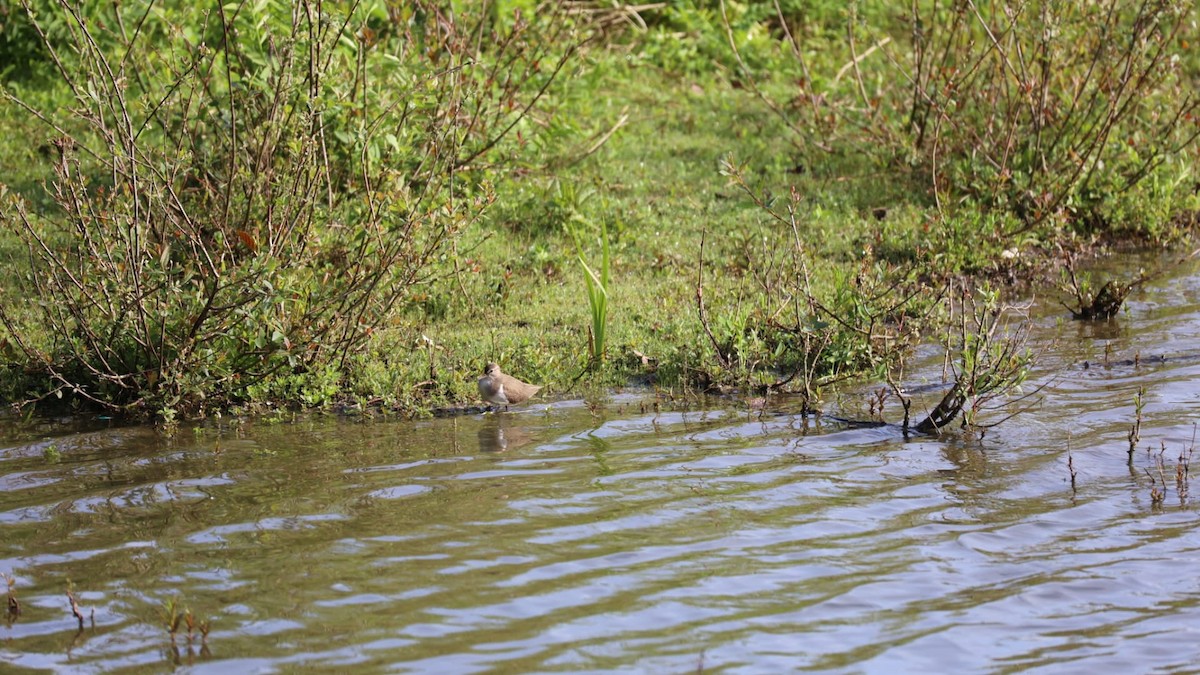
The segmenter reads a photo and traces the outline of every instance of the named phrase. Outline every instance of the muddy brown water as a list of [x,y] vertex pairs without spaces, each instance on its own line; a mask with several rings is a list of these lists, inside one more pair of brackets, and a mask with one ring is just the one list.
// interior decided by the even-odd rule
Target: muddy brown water
[[[771,402],[763,415],[733,404],[702,410],[645,409],[645,395],[615,395],[596,410],[572,400],[534,404],[514,412],[412,422],[310,418],[296,422],[226,420],[166,437],[148,427],[110,428],[101,420],[0,420],[0,571],[11,576],[21,615],[0,622],[0,670],[161,672],[183,665],[191,672],[591,672],[981,671],[1194,671],[1200,660],[1200,537],[1197,504],[1176,478],[1200,416],[1200,272],[1194,265],[1147,286],[1115,323],[1087,324],[1066,320],[1051,294],[1030,319],[1042,358],[1036,381],[1050,381],[1041,404],[978,439],[905,437],[894,427],[848,429],[834,421],[805,418],[786,400]],[[206,639],[168,636],[163,615],[172,600],[211,627]],[[1130,461],[1128,435],[1138,388],[1146,390],[1141,440]],[[864,406],[866,385],[830,405]],[[64,592],[71,587],[86,621],[80,631]],[[1166,485],[1162,501],[1152,495],[1151,474]],[[932,365],[914,379],[937,377]]]

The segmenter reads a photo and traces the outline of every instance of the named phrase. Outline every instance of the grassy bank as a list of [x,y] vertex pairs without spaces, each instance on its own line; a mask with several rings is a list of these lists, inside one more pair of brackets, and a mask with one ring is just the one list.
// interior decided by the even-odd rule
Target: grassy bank
[[[7,327],[0,329],[4,399],[15,402],[59,393],[84,405],[111,405],[149,416],[196,415],[256,403],[311,406],[370,399],[413,412],[476,399],[474,381],[488,360],[553,392],[649,384],[675,392],[771,388],[809,393],[816,405],[823,387],[863,371],[891,379],[913,340],[943,334],[948,314],[963,308],[947,301],[947,280],[963,277],[1007,281],[1042,275],[1061,254],[1117,240],[1166,247],[1191,237],[1195,174],[1191,105],[1183,94],[1194,78],[1178,35],[1160,30],[1166,62],[1153,49],[1154,34],[1128,62],[1147,71],[1138,109],[1100,106],[1105,96],[1124,106],[1112,83],[1079,88],[1076,100],[1098,101],[1087,115],[1062,81],[1039,80],[1062,90],[1056,114],[1082,128],[1061,142],[1075,153],[994,154],[995,143],[1022,135],[1016,111],[998,132],[995,120],[959,116],[933,93],[906,100],[916,83],[934,93],[976,83],[976,99],[1002,110],[1006,82],[976,76],[950,82],[919,58],[931,45],[904,41],[911,18],[865,2],[861,16],[831,7],[783,17],[747,6],[683,5],[625,18],[646,28],[601,31],[596,14],[564,33],[540,33],[553,44],[513,49],[512,73],[536,73],[506,94],[530,106],[500,104],[485,86],[462,105],[497,105],[492,135],[461,138],[437,93],[429,98],[428,134],[386,147],[374,163],[354,159],[378,139],[368,134],[340,136],[348,172],[323,178],[327,204],[300,203],[313,228],[279,255],[311,265],[279,276],[265,249],[269,222],[272,185],[244,176],[245,202],[206,197],[186,205],[201,210],[244,206],[255,218],[229,224],[218,248],[207,229],[191,245],[222,258],[212,274],[244,274],[244,311],[176,353],[190,377],[170,369],[151,339],[130,338],[154,358],[128,357],[138,371],[116,385],[82,346],[73,347],[46,322],[30,262],[15,199],[23,200],[34,228],[49,227],[47,241],[71,248],[72,226],[55,225],[67,210],[40,186],[55,183],[55,133],[15,104],[0,111],[2,164],[10,167],[0,246]],[[397,222],[419,222],[410,245],[373,260],[372,273],[346,281],[345,295],[368,277],[396,291],[357,320],[319,312],[322,286],[356,240],[342,229],[395,233]],[[205,278],[159,246],[144,264],[162,266],[160,283],[199,289],[195,303],[175,310],[180,326],[146,334],[186,335],[205,305]],[[10,71],[6,88],[35,109],[53,108],[72,96],[51,71],[19,81]],[[366,94],[387,95],[389,69],[341,93],[346,123],[392,111]],[[588,298],[588,266],[599,275],[606,236],[610,253],[603,358],[597,359],[595,316]],[[972,56],[973,42],[953,38],[942,45],[977,59],[976,73],[1006,68],[1002,37],[993,51]],[[404,67],[441,73],[447,58],[488,60],[488,50],[458,53],[449,48],[441,61],[417,54]],[[360,45],[326,73],[331,81],[374,58],[354,27]],[[432,139],[453,139],[469,164],[441,163]],[[231,367],[218,352],[199,362],[193,354],[212,344],[251,355]],[[1044,59],[1072,65],[1087,56],[1041,42]],[[915,135],[912,119],[929,108],[944,111],[927,124],[936,144]],[[426,170],[427,202],[413,206],[413,166]],[[362,19],[380,33],[413,18],[376,15]],[[277,149],[304,175],[313,170],[302,151]],[[210,168],[217,194],[236,179]],[[388,205],[364,215],[360,203],[374,199]],[[182,186],[196,180],[183,172],[164,181]],[[377,196],[379,183],[396,186],[394,196]],[[551,79],[541,61],[563,64]],[[197,137],[221,137],[215,127],[197,130]],[[390,37],[399,46],[412,37],[396,30]],[[170,81],[153,90],[170,100]],[[977,31],[984,19],[952,30]],[[205,158],[193,143],[189,163]],[[1085,133],[1106,124],[1102,139]],[[79,128],[82,145],[96,132]],[[917,75],[906,84],[894,69]],[[59,314],[60,329],[76,319]],[[390,276],[407,265],[414,274]]]
[[[388,331],[384,353],[427,336],[435,342],[446,377],[440,384],[454,399],[469,398],[475,383],[463,377],[491,356],[533,379],[565,386],[587,367],[590,319],[585,280],[572,232],[584,232],[585,256],[599,260],[602,223],[608,233],[612,253],[608,360],[583,381],[612,387],[647,379],[649,359],[658,385],[685,390],[707,382],[737,384],[740,373],[720,373],[698,315],[696,296],[702,237],[705,243],[704,289],[717,334],[752,342],[765,297],[752,271],[775,263],[793,247],[792,237],[721,171],[724,161],[752,157],[755,189],[785,195],[796,179],[794,158],[779,149],[786,130],[751,95],[710,74],[689,78],[657,69],[602,62],[583,65],[586,79],[562,103],[569,118],[589,120],[559,157],[546,157],[505,184],[485,227],[463,239],[464,267],[405,313],[412,326]],[[881,175],[830,175],[805,177],[816,215],[805,222],[804,244],[823,261],[815,282],[827,293],[860,257],[877,224],[872,207],[894,205],[897,201],[858,186],[887,183]],[[625,120],[596,152],[574,163],[578,150]],[[428,361],[418,357],[408,382],[423,380]],[[766,345],[742,344],[744,350],[766,349]],[[770,358],[763,352],[746,358]]]

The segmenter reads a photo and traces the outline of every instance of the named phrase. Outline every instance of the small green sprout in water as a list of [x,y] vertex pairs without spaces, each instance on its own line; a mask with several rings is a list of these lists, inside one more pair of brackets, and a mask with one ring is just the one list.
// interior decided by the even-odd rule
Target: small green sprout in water
[[189,608],[185,610],[184,617],[184,621],[187,627],[187,638],[189,643],[194,642],[196,633],[200,633],[200,640],[202,644],[207,644],[207,639],[210,629],[210,622],[207,620],[200,620],[195,617]]
[[168,633],[173,643],[184,615],[180,612],[177,598],[173,597],[164,601],[158,609],[160,620],[164,628]]
[[196,633],[200,634],[201,643],[206,645],[211,626],[210,621],[197,619],[189,607],[181,607],[178,597],[173,597],[163,601],[158,610],[161,625],[167,631],[173,645],[182,627],[186,627],[188,644],[194,642]]
[[5,573],[0,573],[0,578],[5,580],[7,588],[7,602],[6,623],[10,626],[21,615],[21,605],[15,594],[15,577]]
[[46,462],[50,464],[56,464],[60,462],[62,458],[61,453],[56,444],[52,444],[43,449],[43,457]]
[[[1151,490],[1150,494],[1152,507],[1159,508],[1164,504],[1168,490],[1167,476],[1168,468],[1165,460],[1166,446],[1165,441],[1160,443],[1160,451],[1152,456],[1153,466],[1144,469],[1151,481]],[[1190,464],[1191,456],[1194,451],[1194,435],[1193,442],[1186,450],[1181,451],[1174,471],[1176,487],[1176,493],[1182,506],[1187,503],[1189,488]]]
[[1073,497],[1077,496],[1077,472],[1073,460],[1073,456],[1070,447],[1070,437],[1068,434],[1068,459],[1067,466],[1069,473]]
[[79,631],[83,631],[84,627],[84,618],[73,590],[73,585],[68,581],[68,587],[66,594],[70,607],[73,616],[77,619]]
[[1145,469],[1147,474],[1151,480],[1151,493],[1150,491],[1151,505],[1154,507],[1160,507],[1165,500],[1167,489],[1161,463],[1158,465],[1159,473],[1158,481],[1149,468]]
[[[1190,464],[1195,448],[1196,428],[1193,424],[1193,434],[1191,442],[1187,448],[1181,451],[1178,457],[1174,472],[1175,478],[1176,492],[1182,505],[1187,501],[1189,494],[1190,472]],[[1161,482],[1164,494],[1166,489],[1165,471],[1162,456],[1165,452],[1165,442],[1158,458],[1158,465]]]
[[1129,447],[1128,454],[1130,463],[1132,461],[1136,446],[1140,439],[1140,429],[1142,422],[1145,402],[1144,400],[1145,388],[1140,386],[1134,397],[1135,413],[1135,420],[1128,433]]

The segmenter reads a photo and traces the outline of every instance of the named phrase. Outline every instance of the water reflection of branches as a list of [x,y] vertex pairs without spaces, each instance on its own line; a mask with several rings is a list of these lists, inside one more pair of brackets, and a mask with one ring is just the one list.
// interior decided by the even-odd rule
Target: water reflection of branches
[[593,435],[589,435],[587,439],[590,449],[589,453],[597,467],[597,472],[599,477],[609,476],[613,474],[613,470],[608,463],[607,455],[611,448],[609,442],[603,438]]

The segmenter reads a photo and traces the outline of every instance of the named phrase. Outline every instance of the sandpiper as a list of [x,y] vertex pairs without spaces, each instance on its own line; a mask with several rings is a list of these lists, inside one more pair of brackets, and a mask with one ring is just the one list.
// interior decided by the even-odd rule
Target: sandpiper
[[494,405],[503,405],[507,411],[509,405],[519,404],[527,400],[537,393],[542,387],[538,385],[532,385],[519,380],[502,372],[499,365],[495,363],[488,363],[484,370],[484,376],[478,380],[478,389],[482,398],[487,402]]

